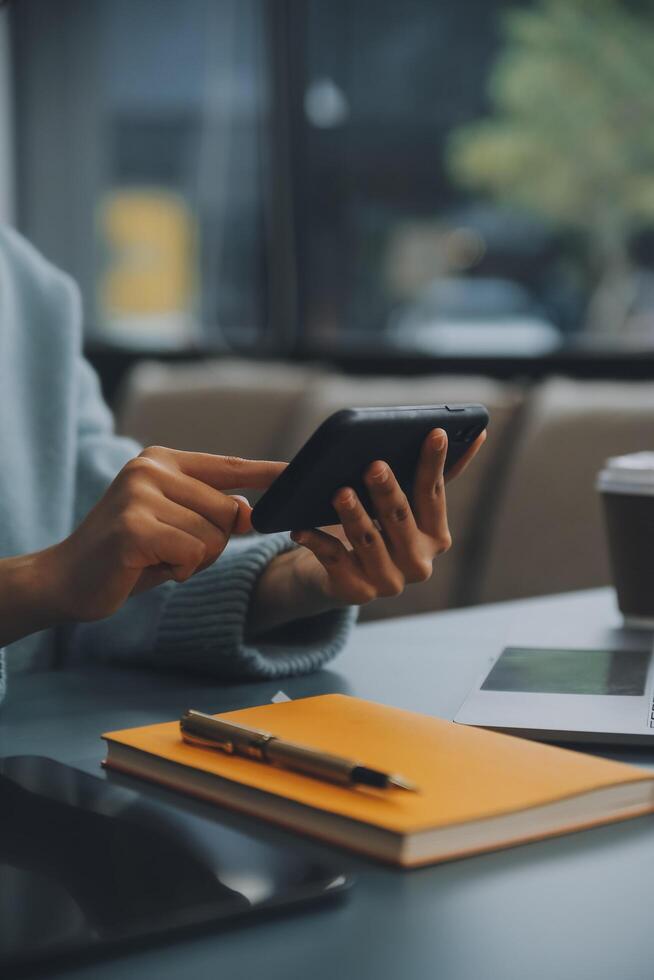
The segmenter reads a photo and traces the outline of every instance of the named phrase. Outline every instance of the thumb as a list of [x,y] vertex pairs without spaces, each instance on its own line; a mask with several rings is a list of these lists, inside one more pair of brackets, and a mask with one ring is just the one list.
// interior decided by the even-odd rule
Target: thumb
[[244,497],[240,495],[232,495],[233,499],[237,501],[239,507],[234,524],[232,528],[232,533],[237,534],[245,534],[253,530],[251,519],[252,508],[248,500]]

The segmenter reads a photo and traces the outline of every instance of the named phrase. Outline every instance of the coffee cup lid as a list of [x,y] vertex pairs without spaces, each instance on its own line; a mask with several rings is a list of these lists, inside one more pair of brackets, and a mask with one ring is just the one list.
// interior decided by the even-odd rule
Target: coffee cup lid
[[599,491],[606,492],[654,495],[654,451],[643,451],[636,453],[620,456],[612,457],[607,460],[603,469],[598,476],[596,486]]

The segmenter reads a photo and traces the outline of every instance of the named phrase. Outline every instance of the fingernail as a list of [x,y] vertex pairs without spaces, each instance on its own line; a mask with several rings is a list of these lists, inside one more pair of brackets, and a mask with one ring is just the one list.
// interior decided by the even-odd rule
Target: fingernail
[[444,448],[446,439],[444,431],[439,429],[432,432],[431,437],[431,444],[435,450],[439,451]]
[[348,489],[340,490],[336,496],[334,502],[338,506],[348,509],[353,509],[356,502],[355,496],[352,490]]
[[375,483],[384,483],[388,478],[388,468],[384,462],[376,462],[371,467],[369,471],[369,476]]

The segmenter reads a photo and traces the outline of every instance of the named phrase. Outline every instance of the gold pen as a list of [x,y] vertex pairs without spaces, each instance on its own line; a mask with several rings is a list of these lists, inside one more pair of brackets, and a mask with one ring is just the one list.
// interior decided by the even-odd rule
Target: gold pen
[[282,739],[268,732],[217,719],[212,716],[189,708],[180,719],[180,729],[183,740],[190,744],[245,757],[257,761],[297,772],[344,786],[355,787],[359,785],[381,789],[396,788],[417,793],[417,787],[402,776],[387,773],[362,765],[358,762],[324,752]]

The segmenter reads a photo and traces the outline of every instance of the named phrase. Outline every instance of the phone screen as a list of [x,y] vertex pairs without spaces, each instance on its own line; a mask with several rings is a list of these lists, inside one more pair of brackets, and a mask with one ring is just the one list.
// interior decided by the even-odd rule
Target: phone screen
[[52,959],[56,954],[69,954],[196,926],[207,926],[264,908],[277,907],[334,894],[349,883],[340,870],[287,848],[269,843],[239,829],[239,818],[209,805],[189,803],[192,812],[110,783],[45,758],[25,756],[0,759],[0,975],[10,968]]

